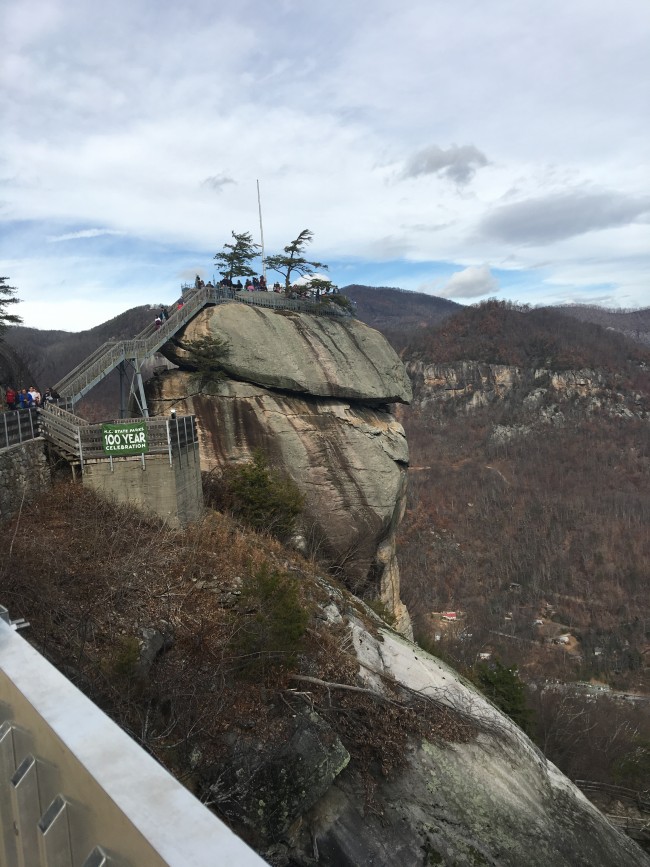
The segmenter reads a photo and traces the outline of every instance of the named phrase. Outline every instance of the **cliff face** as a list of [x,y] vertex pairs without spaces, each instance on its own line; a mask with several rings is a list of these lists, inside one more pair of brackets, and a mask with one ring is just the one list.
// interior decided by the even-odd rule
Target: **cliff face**
[[296,857],[296,863],[352,867],[360,864],[441,865],[487,865],[545,867],[599,867],[650,864],[642,850],[607,822],[603,815],[534,746],[523,732],[450,668],[411,643],[385,629],[373,630],[341,606],[342,598],[333,597],[328,612],[349,627],[359,663],[359,679],[380,697],[394,697],[391,689],[405,690],[412,696],[424,696],[439,707],[445,707],[475,728],[473,736],[452,741],[432,738],[411,739],[406,747],[402,771],[381,781],[373,791],[373,809],[365,802],[363,780],[350,766],[335,779],[326,794],[303,819],[301,849],[312,841],[316,859]]
[[[170,408],[196,414],[199,426],[202,468],[217,471],[230,463],[249,460],[257,447],[296,482],[304,497],[305,506],[300,535],[293,541],[299,549],[315,548],[339,568],[353,590],[380,598],[395,615],[402,630],[410,632],[408,615],[399,598],[399,572],[395,555],[395,532],[404,512],[408,450],[404,432],[389,410],[388,403],[411,399],[410,383],[403,366],[382,335],[356,321],[281,313],[232,303],[205,310],[190,323],[175,344],[166,346],[164,354],[182,368],[168,372],[148,383],[148,398],[153,414],[169,413]],[[181,346],[208,335],[226,339],[231,347],[222,366],[228,378],[198,391],[191,374],[188,353]]]
[[515,366],[466,361],[443,364],[414,361],[406,364],[414,386],[414,406],[434,415],[442,413],[452,406],[463,411],[469,411],[495,403],[509,401],[526,409],[537,412],[540,420],[560,425],[564,420],[563,411],[571,401],[582,414],[604,412],[612,416],[646,418],[649,407],[647,394],[631,392],[622,386],[620,376],[590,369],[572,370],[529,369]]

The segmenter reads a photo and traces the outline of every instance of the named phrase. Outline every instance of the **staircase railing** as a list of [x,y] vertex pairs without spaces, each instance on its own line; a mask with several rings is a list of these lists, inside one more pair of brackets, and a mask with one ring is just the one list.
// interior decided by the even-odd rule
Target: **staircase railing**
[[41,434],[52,443],[69,458],[81,460],[82,452],[79,432],[80,428],[89,426],[89,422],[60,407],[50,403],[43,406],[39,412],[39,418]]

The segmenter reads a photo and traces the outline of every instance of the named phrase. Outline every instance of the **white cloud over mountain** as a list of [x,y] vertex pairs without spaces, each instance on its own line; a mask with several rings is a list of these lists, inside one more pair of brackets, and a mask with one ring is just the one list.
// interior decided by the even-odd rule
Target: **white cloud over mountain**
[[470,266],[453,274],[447,285],[438,292],[441,297],[465,299],[464,300],[481,298],[496,293],[499,288],[499,283],[486,264],[479,266]]

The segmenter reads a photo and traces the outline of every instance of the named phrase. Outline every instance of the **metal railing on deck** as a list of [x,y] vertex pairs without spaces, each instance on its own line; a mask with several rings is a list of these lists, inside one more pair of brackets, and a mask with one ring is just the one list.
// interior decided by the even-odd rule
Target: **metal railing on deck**
[[[82,467],[85,460],[106,460],[111,457],[103,451],[102,424],[92,424],[54,404],[47,404],[39,411],[40,431],[43,436],[69,458],[80,461]],[[158,417],[149,418],[119,419],[111,423],[122,424],[131,422],[147,424],[148,455],[168,454],[171,464],[174,453],[198,442],[198,433],[195,416],[186,416]]]
[[39,436],[38,411],[35,407],[30,409],[3,412],[0,416],[0,449],[16,445]]
[[0,863],[5,867],[214,867],[220,865],[263,867],[266,863],[245,844],[35,650],[11,627],[5,609],[0,605]]
[[[173,418],[156,417],[147,419],[140,418],[132,419],[121,419],[114,423],[122,424],[130,422],[146,424],[148,433],[148,449],[146,454],[172,454],[174,449],[181,449],[198,442],[198,434],[194,416],[180,416]],[[108,455],[103,451],[102,436],[102,425],[88,425],[79,429],[79,436],[83,460],[101,459],[106,460]]]
[[80,448],[79,431],[90,424],[85,420],[52,403],[48,403],[42,407],[39,413],[40,428],[42,435],[65,455],[69,457],[80,458]]

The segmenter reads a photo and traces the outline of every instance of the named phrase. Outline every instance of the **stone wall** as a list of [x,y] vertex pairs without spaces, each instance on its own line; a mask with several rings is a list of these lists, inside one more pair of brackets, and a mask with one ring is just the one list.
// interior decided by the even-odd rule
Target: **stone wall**
[[139,457],[116,458],[111,462],[107,460],[84,463],[83,484],[105,497],[109,497],[121,503],[128,503],[154,513],[165,519],[173,527],[181,527],[200,518],[203,508],[201,477],[198,442],[173,451],[173,458],[171,466],[168,455],[146,455],[144,461]]
[[19,510],[24,499],[28,501],[48,489],[51,484],[51,475],[44,448],[45,442],[42,437],[0,450],[0,524],[10,520]]

